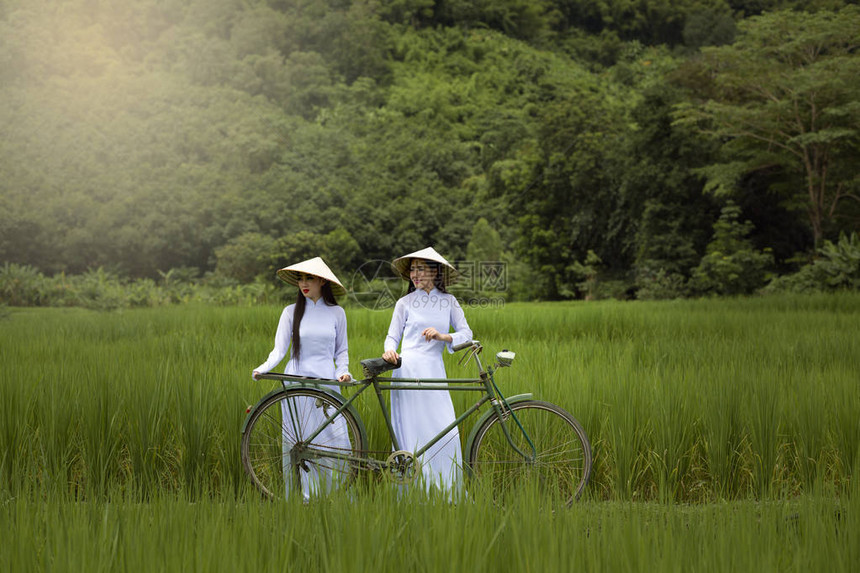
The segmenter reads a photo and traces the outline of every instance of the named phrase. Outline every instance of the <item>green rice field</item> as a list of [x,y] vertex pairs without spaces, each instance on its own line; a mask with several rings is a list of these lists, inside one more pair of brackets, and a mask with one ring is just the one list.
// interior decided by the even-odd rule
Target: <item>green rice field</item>
[[[663,302],[522,303],[493,308],[465,308],[471,327],[488,355],[504,348],[517,352],[513,367],[497,373],[497,383],[507,395],[529,392],[565,407],[583,424],[592,442],[595,468],[583,498],[570,509],[522,490],[496,501],[475,481],[466,500],[456,504],[415,493],[399,494],[385,481],[363,480],[356,488],[304,505],[295,501],[263,502],[244,475],[239,454],[240,432],[246,409],[272,388],[271,382],[252,381],[249,373],[270,351],[280,308],[183,306],[104,313],[75,309],[6,309],[0,325],[0,571],[110,571],[412,570],[427,571],[669,570],[674,571],[857,571],[860,560],[858,485],[860,434],[860,295],[841,295]],[[360,376],[359,359],[380,355],[391,312],[347,307],[352,373]],[[369,393],[358,404],[374,448],[388,448],[384,424]],[[469,377],[475,373],[447,356],[449,377]],[[454,405],[462,412],[469,398],[457,392]]]

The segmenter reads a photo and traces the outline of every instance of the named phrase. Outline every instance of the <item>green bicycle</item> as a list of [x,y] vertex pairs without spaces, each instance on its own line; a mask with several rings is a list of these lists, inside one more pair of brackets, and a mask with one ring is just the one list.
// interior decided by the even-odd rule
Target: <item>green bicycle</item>
[[[591,447],[584,429],[572,415],[553,403],[532,399],[531,393],[504,398],[496,385],[493,374],[500,368],[512,365],[515,353],[507,351],[497,352],[495,365],[485,368],[480,359],[482,347],[479,341],[468,341],[453,350],[468,350],[460,361],[461,366],[474,358],[479,372],[478,378],[456,379],[421,379],[379,378],[380,374],[398,367],[380,358],[361,360],[366,378],[358,381],[342,382],[272,373],[263,374],[259,378],[279,381],[283,386],[271,392],[249,409],[242,429],[241,454],[244,467],[254,485],[268,498],[277,498],[289,490],[288,476],[299,477],[303,471],[323,476],[324,491],[348,487],[362,470],[380,473],[398,483],[408,483],[420,476],[420,457],[455,427],[487,405],[486,409],[468,436],[463,454],[467,478],[488,480],[495,492],[504,492],[530,482],[537,484],[542,493],[557,496],[569,504],[580,497],[589,479],[592,466]],[[393,430],[383,392],[394,390],[440,390],[481,393],[479,399],[438,435],[414,452],[402,449]],[[394,450],[368,451],[365,427],[353,404],[368,388],[374,388]],[[330,388],[337,386],[357,388],[349,399]]]

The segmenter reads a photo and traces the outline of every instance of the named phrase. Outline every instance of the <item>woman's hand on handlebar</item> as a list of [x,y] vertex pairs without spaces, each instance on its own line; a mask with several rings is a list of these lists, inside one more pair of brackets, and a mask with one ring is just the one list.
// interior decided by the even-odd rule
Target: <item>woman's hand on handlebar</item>
[[254,370],[252,373],[252,378],[255,380],[260,380],[260,375],[262,374],[258,371]]
[[396,364],[399,357],[398,353],[393,350],[386,350],[382,356],[383,359],[392,364]]

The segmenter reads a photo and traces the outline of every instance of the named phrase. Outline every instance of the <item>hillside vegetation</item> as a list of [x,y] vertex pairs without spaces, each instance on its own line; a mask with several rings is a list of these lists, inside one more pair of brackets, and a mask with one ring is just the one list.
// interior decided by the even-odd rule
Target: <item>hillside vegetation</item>
[[[80,273],[102,267],[130,278],[156,278],[172,269],[189,268],[240,283],[271,276],[276,266],[321,253],[341,273],[372,259],[387,260],[431,243],[453,260],[504,261],[510,272],[509,298],[546,299],[612,296],[649,298],[753,292],[774,275],[791,273],[827,241],[858,229],[858,95],[860,14],[854,2],[766,0],[591,2],[583,0],[219,0],[112,2],[93,0],[1,0],[0,13],[0,261],[28,266],[47,275]],[[720,242],[719,225],[729,230],[734,243]]]

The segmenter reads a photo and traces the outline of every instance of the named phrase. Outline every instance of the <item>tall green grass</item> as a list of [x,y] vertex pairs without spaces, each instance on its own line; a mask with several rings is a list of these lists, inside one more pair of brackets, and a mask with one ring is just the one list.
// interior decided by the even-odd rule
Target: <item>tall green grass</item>
[[824,486],[843,490],[858,468],[857,446],[860,428],[860,394],[857,383],[860,364],[860,299],[852,294],[801,298],[715,300],[628,304],[594,303],[509,305],[494,316],[480,314],[471,322],[476,334],[495,347],[504,344],[520,352],[513,369],[500,374],[504,387],[516,392],[530,390],[567,408],[585,425],[595,448],[595,470],[589,492],[601,499],[655,499],[690,502],[730,499],[774,499]]
[[566,511],[553,511],[528,495],[517,495],[503,508],[481,499],[454,506],[437,500],[403,499],[382,491],[374,495],[342,496],[304,506],[297,502],[261,503],[258,498],[190,503],[182,497],[161,496],[146,503],[38,503],[20,498],[0,502],[0,569],[7,571],[232,571],[341,571],[477,571],[687,571],[708,572],[743,571],[852,572],[860,560],[858,496],[847,502],[813,496],[781,503],[741,502],[695,506],[618,502],[583,502]]
[[[672,302],[515,304],[493,309],[466,308],[475,335],[491,353],[506,347],[519,353],[513,367],[499,371],[496,382],[507,395],[529,392],[567,408],[582,422],[593,443],[595,468],[586,496],[593,500],[687,502],[782,499],[808,492],[846,493],[858,471],[860,434],[860,295],[842,295]],[[210,499],[233,500],[249,492],[238,454],[239,433],[247,406],[256,402],[272,386],[251,380],[249,371],[263,360],[271,348],[280,307],[235,308],[182,306],[103,313],[78,309],[13,309],[0,325],[0,490],[8,497],[84,500],[150,500],[167,493],[193,500]],[[359,359],[380,354],[391,313],[347,308],[352,374],[360,376]],[[370,394],[359,403],[374,449],[388,449],[385,427]],[[466,377],[475,369],[457,366],[457,356],[445,356],[449,376]],[[461,412],[475,397],[457,393],[454,403]]]

